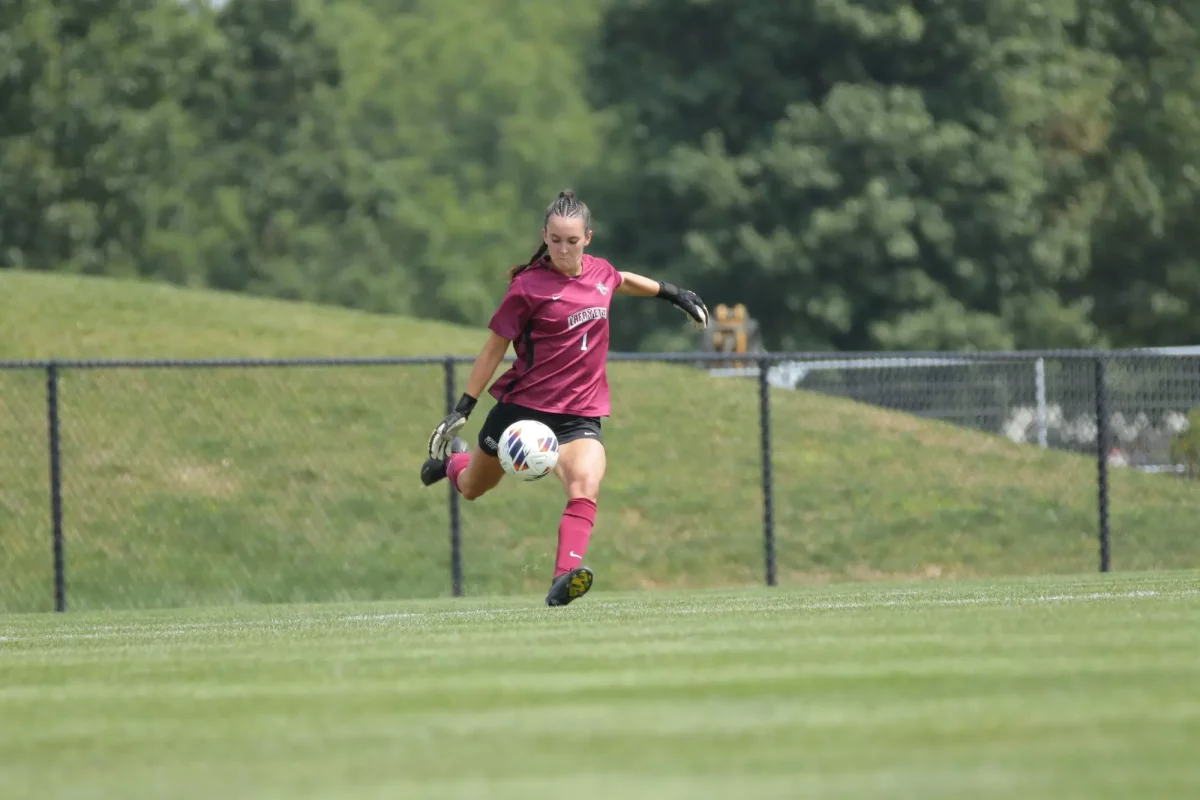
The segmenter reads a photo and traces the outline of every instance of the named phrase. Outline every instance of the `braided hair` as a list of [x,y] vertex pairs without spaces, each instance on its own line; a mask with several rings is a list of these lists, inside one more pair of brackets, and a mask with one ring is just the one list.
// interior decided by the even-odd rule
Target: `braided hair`
[[[591,215],[588,206],[576,197],[573,191],[568,190],[560,192],[558,196],[547,208],[544,215],[543,228],[547,227],[550,216],[560,216],[566,218],[582,217],[585,232],[591,230]],[[548,252],[548,245],[544,241],[528,262],[511,267],[507,272],[510,282],[522,272],[538,263]]]

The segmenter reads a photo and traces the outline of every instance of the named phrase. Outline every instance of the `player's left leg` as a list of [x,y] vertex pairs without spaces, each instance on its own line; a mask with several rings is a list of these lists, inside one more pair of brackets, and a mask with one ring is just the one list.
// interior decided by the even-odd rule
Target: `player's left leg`
[[555,471],[567,493],[567,502],[559,527],[554,579],[546,600],[547,604],[553,606],[564,605],[585,594],[591,587],[594,573],[582,563],[595,521],[600,485],[606,471],[606,455],[597,427],[586,434],[579,432],[580,438],[560,443],[559,458]]

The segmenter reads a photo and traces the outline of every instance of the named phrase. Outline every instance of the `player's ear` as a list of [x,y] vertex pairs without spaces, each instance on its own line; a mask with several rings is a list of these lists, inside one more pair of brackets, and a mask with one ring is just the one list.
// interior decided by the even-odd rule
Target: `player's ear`
[[593,230],[586,230],[582,245],[586,246],[590,245],[592,238],[593,234]]

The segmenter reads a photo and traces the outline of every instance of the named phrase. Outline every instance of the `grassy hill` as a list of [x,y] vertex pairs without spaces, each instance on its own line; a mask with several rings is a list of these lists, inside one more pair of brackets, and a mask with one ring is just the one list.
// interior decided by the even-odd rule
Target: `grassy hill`
[[[73,608],[431,596],[449,594],[447,489],[424,489],[416,478],[428,432],[444,412],[442,367],[373,367],[68,370],[61,381],[63,471],[68,597]],[[1097,563],[1095,461],[819,395],[779,390],[772,395],[780,582],[1094,571]],[[710,378],[688,366],[613,363],[614,417],[604,426],[610,462],[589,560],[598,573],[597,589],[752,585],[763,580],[756,387],[752,381]],[[0,271],[0,359],[44,358],[472,355],[484,338],[479,329],[127,282]],[[0,611],[51,608],[44,373],[0,370]],[[466,591],[471,594],[543,591],[548,581],[562,496],[556,483],[511,484],[463,509]],[[1200,539],[1194,535],[1200,485],[1118,469],[1112,476],[1114,569],[1200,567]],[[485,399],[466,430],[472,439],[491,404]]]

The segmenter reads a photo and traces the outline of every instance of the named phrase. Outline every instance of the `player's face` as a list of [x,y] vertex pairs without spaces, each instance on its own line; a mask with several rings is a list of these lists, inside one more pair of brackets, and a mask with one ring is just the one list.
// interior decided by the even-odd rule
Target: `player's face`
[[554,214],[549,220],[543,232],[544,240],[548,248],[548,253],[555,268],[566,274],[577,274],[582,268],[582,258],[584,250],[591,240],[591,232],[585,230],[584,222],[581,217],[562,217]]

